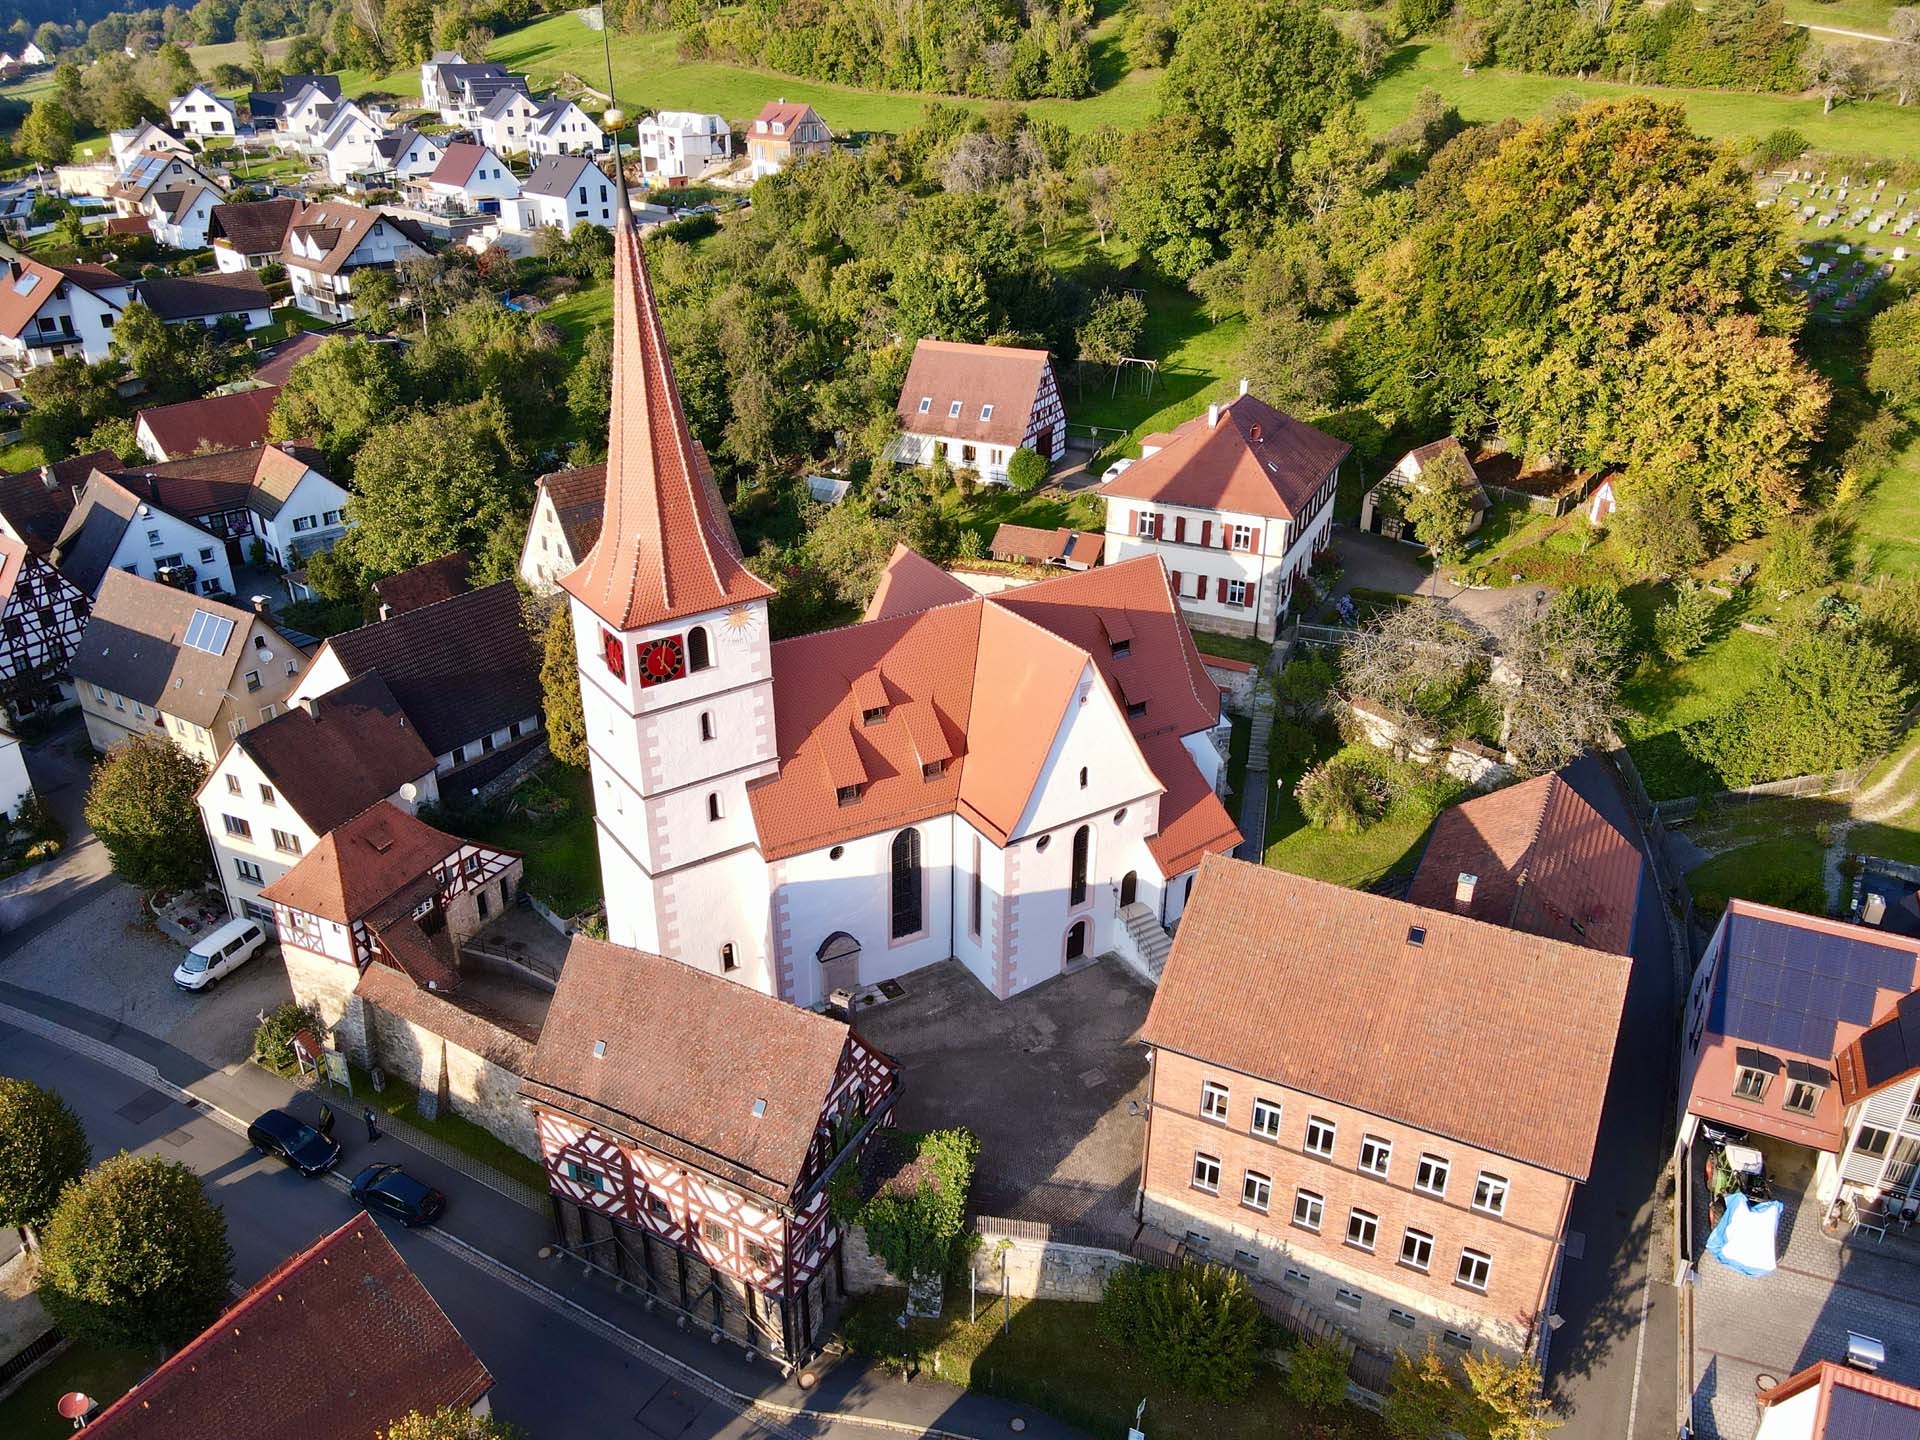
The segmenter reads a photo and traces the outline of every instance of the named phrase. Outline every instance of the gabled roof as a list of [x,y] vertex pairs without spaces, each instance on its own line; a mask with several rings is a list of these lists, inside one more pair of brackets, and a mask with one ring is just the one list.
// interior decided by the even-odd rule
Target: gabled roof
[[[106,285],[93,272],[101,267],[77,266],[56,267],[25,257],[8,260],[5,268],[0,270],[0,335],[20,339],[30,322],[56,293],[63,282],[70,282],[90,291],[114,288]],[[113,274],[114,286],[125,287],[126,281]]]
[[1102,534],[1063,527],[1050,530],[1006,523],[997,527],[988,551],[996,558],[1004,556],[1035,561],[1070,560],[1077,564],[1089,567],[1098,563],[1104,548],[1104,538]]
[[[139,411],[136,417],[168,458],[190,456],[203,450],[231,450],[260,445],[267,437],[271,413],[281,389],[268,385]],[[108,463],[118,469],[117,459]]]
[[441,143],[433,137],[425,136],[410,127],[403,126],[383,134],[375,143],[375,152],[383,160],[391,164],[398,163],[407,153],[416,141],[426,141],[430,147],[437,150],[441,148]]
[[[409,224],[379,211],[335,201],[308,205],[294,218],[282,253],[285,265],[325,274],[334,274],[347,265],[355,251],[371,232],[375,224],[384,223],[415,244],[421,243],[418,231]],[[298,235],[318,244],[322,251],[316,258],[296,253],[293,242]]]
[[1590,1172],[1631,960],[1217,855],[1202,863],[1140,1040],[1583,1181]]
[[765,598],[773,591],[745,567],[727,510],[694,443],[682,404],[651,283],[621,177],[615,228],[612,386],[606,515],[601,535],[581,566],[562,579],[562,585],[607,624],[622,630]]
[[210,215],[209,238],[216,243],[223,240],[240,255],[252,255],[278,251],[284,244],[287,232],[300,208],[300,202],[292,199],[272,199],[263,201],[222,204],[215,206]]
[[235,742],[271,781],[278,794],[316,834],[323,834],[434,770],[434,757],[384,680],[371,673],[292,707],[269,722],[244,731]]
[[95,488],[110,483],[138,499],[180,519],[244,508],[273,519],[301,479],[324,460],[318,452],[297,442],[282,441],[234,450],[192,454],[136,470],[118,466],[95,473],[82,496],[82,508]]
[[602,464],[552,473],[541,478],[539,485],[550,498],[572,555],[578,559],[586,556],[598,539],[604,512],[607,466]]
[[180,224],[203,197],[214,197],[221,193],[212,186],[193,181],[178,190],[168,192],[154,199],[155,205],[165,216],[169,223]]
[[400,614],[464,594],[472,588],[468,576],[470,561],[466,551],[457,551],[374,582],[372,588],[377,599],[394,614]]
[[820,118],[810,105],[805,103],[792,103],[780,100],[767,103],[755,118],[754,127],[757,132],[760,122],[765,122],[768,127],[767,135],[772,136],[772,128],[776,123],[783,127],[783,133],[775,138],[792,141],[797,126],[811,114],[816,121]]
[[900,542],[894,549],[863,615],[864,622],[906,614],[972,598],[975,592],[942,568]]
[[1843,1104],[1850,1106],[1881,1089],[1920,1073],[1920,990],[1899,999],[1892,1010],[1858,1036],[1835,1057]]
[[428,177],[430,183],[460,187],[465,185],[475,170],[491,152],[489,146],[468,142],[457,142],[447,145],[438,164]]
[[510,113],[518,102],[524,102],[532,109],[537,109],[527,91],[509,88],[500,90],[488,102],[481,112],[482,119],[500,119]]
[[587,156],[542,156],[530,174],[521,184],[522,194],[538,195],[565,199],[588,171],[595,171],[595,177],[603,182],[607,179]]
[[[612,1128],[634,1140],[777,1203],[788,1201],[798,1186],[852,1031],[845,1022],[802,1009],[686,964],[575,934],[521,1092],[525,1097]],[[742,1037],[751,1037],[751,1059],[743,1058]]]
[[381,902],[413,884],[462,847],[464,841],[431,826],[383,799],[326,832],[318,844],[281,878],[261,891],[261,899],[345,925],[366,918]]
[[538,656],[523,617],[518,591],[512,582],[503,582],[437,602],[337,636],[323,642],[350,678],[374,672],[383,677],[433,753],[438,755],[542,711]]
[[[222,1314],[218,1321],[163,1362],[159,1369],[102,1411],[88,1426],[106,1440],[199,1440],[214,1435],[300,1435],[306,1440],[366,1440],[413,1411],[468,1410],[491,1388],[491,1375],[370,1216],[361,1213],[273,1270]],[[302,1364],[299,1357],[325,1353],[329,1365]]]
[[191,276],[161,276],[141,282],[139,299],[164,320],[185,320],[271,309],[272,302],[257,272],[247,270]]
[[53,265],[65,279],[98,296],[105,297],[117,291],[127,291],[132,282],[106,266],[88,262]]
[[[246,643],[257,618],[250,612],[114,569],[107,571],[92,605],[92,614],[70,663],[74,679],[95,684],[202,727],[211,725],[232,691],[243,658],[271,665],[301,652],[283,636],[267,643],[264,653]],[[221,641],[217,650],[189,641]]]
[[1250,395],[1243,395],[1218,408],[1216,424],[1205,413],[1176,428],[1159,451],[1140,460],[1098,490],[1103,498],[1132,498],[1192,508],[1291,519],[1303,512],[1319,488],[1351,451],[1351,445],[1290,417]]
[[1810,1427],[1803,1432],[1805,1440],[1911,1440],[1920,1433],[1920,1388],[1902,1384],[1882,1375],[1867,1373],[1823,1359],[1780,1382],[1759,1396],[1764,1434],[1766,1409],[1816,1388],[1818,1396]]
[[[941,436],[971,442],[1018,446],[1025,437],[1051,364],[1045,350],[921,339],[916,345],[896,410],[904,431]],[[922,400],[930,401],[926,414],[919,411]],[[961,406],[958,416],[950,414],[956,400]]]
[[36,555],[50,555],[75,508],[77,492],[93,469],[101,465],[118,466],[120,458],[111,451],[97,451],[75,456],[32,470],[0,475],[0,515]]
[[1560,775],[1549,774],[1481,796],[1444,811],[1437,820],[1406,898],[1435,909],[1458,909],[1456,894],[1462,875],[1475,876],[1466,913],[1492,923],[1619,954],[1629,953],[1641,872],[1638,847],[1610,824]]
[[126,530],[146,502],[102,473],[89,478],[54,545],[53,556],[57,567],[77,586],[91,595],[100,587]]
[[284,386],[290,378],[293,370],[300,360],[311,354],[334,335],[330,331],[305,331],[287,340],[257,352],[259,362],[253,377],[265,385]]

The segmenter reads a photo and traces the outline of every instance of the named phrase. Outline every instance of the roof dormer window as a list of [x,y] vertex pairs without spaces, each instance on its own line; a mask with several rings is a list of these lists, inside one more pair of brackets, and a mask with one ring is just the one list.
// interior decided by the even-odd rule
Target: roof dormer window
[[981,422],[986,422],[991,420],[994,407],[990,402],[981,406],[979,418]]
[[862,722],[864,726],[875,726],[886,722],[890,707],[885,705],[881,705],[862,710]]
[[837,787],[836,793],[837,803],[842,807],[853,805],[861,798],[864,786],[859,784],[855,784]]
[[963,404],[962,400],[956,399],[950,403],[949,415],[949,419],[958,418],[962,412]]
[[942,759],[925,763],[922,767],[923,779],[930,780],[943,776],[946,770],[947,760]]

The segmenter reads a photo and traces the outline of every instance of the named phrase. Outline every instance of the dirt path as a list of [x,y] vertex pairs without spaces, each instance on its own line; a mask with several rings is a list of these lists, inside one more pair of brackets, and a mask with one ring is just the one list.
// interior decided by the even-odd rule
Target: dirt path
[[1847,899],[1842,892],[1844,864],[1848,853],[1848,840],[1853,829],[1860,825],[1893,819],[1913,805],[1916,799],[1915,790],[1904,784],[1910,769],[1920,756],[1920,743],[1913,743],[1880,780],[1847,799],[1848,817],[1834,823],[1823,863],[1823,874],[1829,905],[1837,910]]

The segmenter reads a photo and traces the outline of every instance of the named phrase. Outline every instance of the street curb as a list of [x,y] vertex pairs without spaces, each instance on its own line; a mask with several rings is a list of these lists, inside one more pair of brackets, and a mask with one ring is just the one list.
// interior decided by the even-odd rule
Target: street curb
[[[712,1399],[739,1406],[743,1412],[773,1421],[775,1431],[791,1440],[803,1438],[780,1421],[810,1421],[861,1426],[892,1434],[933,1437],[937,1440],[980,1440],[979,1435],[829,1409],[811,1409],[769,1401],[732,1389],[486,1251],[435,1226],[419,1231],[429,1242],[460,1253],[467,1263],[489,1272],[633,1354],[688,1381]],[[248,1123],[213,1102],[168,1081],[153,1066],[112,1045],[0,1001],[0,1020],[75,1052],[205,1112],[236,1133],[245,1135]],[[331,1171],[324,1178],[345,1191],[348,1181]]]

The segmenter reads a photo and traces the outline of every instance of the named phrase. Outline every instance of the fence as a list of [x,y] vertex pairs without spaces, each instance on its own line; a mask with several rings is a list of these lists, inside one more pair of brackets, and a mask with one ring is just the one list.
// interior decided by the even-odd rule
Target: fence
[[1856,790],[1872,768],[1870,764],[1832,772],[1804,775],[1742,787],[1700,796],[1684,797],[1651,803],[1652,814],[1663,821],[1690,818],[1704,804],[1737,804],[1775,797],[1808,798]]
[[1555,494],[1541,495],[1496,484],[1482,484],[1490,496],[1507,499],[1525,505],[1530,511],[1560,518],[1583,502],[1599,482],[1600,476],[1594,475],[1567,486]]
[[1343,647],[1351,643],[1356,632],[1347,627],[1299,623],[1292,628],[1292,637],[1297,643],[1325,647]]
[[50,1330],[0,1364],[0,1394],[4,1394],[14,1382],[64,1343],[64,1337],[56,1330]]

